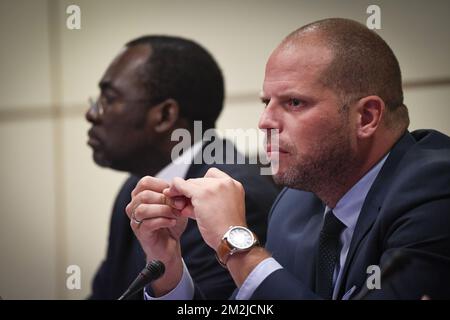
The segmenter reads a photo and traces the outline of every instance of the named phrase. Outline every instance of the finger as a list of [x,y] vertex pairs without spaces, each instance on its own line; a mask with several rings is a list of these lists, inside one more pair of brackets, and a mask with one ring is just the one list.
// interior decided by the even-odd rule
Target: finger
[[172,193],[178,196],[184,196],[191,199],[194,193],[197,188],[197,184],[196,179],[192,179],[186,180],[177,177],[175,178],[174,178],[171,185]]
[[189,199],[183,196],[170,197],[166,196],[166,204],[177,210],[181,210],[185,207],[190,203]]
[[140,204],[135,210],[132,216],[132,220],[142,221],[161,217],[166,218],[173,219],[177,218],[177,214],[175,214],[173,209],[167,205],[147,204]]
[[177,221],[176,219],[172,219],[161,217],[157,217],[159,218],[149,219],[145,220],[140,223],[137,223],[133,220],[131,220],[130,225],[133,230],[137,236],[139,236],[143,233],[147,233],[156,231],[160,229],[168,228],[172,228],[176,225]]
[[165,196],[161,193],[156,192],[148,190],[144,190],[134,196],[131,201],[127,206],[126,208],[126,212],[129,218],[131,218],[131,215],[138,205],[143,204],[167,204],[167,200]]
[[167,228],[171,228],[175,226],[177,222],[177,220],[175,219],[171,219],[159,217],[160,218],[150,219],[143,221],[140,228],[141,228],[141,232],[152,232],[160,229]]
[[132,196],[133,197],[140,192],[144,190],[149,190],[157,192],[162,193],[162,190],[168,187],[169,185],[166,181],[150,176],[145,176],[139,181],[134,189],[131,194]]
[[[172,182],[169,187],[163,190],[163,194],[164,194],[169,197],[186,196],[185,193],[177,189],[176,185],[182,181],[184,181],[188,184],[200,186],[202,185],[204,179],[202,178],[191,178],[187,180],[184,180],[178,177],[177,177],[172,180]],[[177,184],[174,184],[174,181],[177,181]]]
[[211,167],[206,173],[204,177],[207,178],[231,178],[231,177],[222,171],[214,167]]
[[172,185],[165,189],[164,189],[162,193],[167,197],[171,197],[171,198],[175,197],[182,196],[184,195],[172,184]]
[[194,211],[194,207],[191,205],[187,205],[180,211],[180,215],[186,217],[196,220],[195,212]]

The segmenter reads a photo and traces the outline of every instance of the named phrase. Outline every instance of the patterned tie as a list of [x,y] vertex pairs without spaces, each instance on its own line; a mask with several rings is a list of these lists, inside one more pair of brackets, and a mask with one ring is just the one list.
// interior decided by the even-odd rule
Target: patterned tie
[[316,293],[326,299],[331,299],[333,291],[333,275],[340,253],[340,244],[339,237],[342,231],[346,226],[337,218],[332,211],[326,213],[322,229],[320,233],[319,242],[319,247],[316,266]]

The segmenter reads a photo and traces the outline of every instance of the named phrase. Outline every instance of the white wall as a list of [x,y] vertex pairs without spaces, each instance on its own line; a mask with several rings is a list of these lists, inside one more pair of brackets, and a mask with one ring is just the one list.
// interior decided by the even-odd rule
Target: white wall
[[[436,128],[450,135],[449,87],[450,71],[449,11],[450,1],[279,1],[271,0],[219,1],[205,0],[183,1],[166,0],[162,1],[105,1],[1,0],[0,5],[0,158],[0,177],[2,184],[0,196],[0,295],[5,299],[83,299],[89,292],[93,274],[105,252],[110,211],[114,197],[126,175],[95,166],[91,159],[91,151],[86,145],[86,131],[88,126],[83,117],[88,96],[98,94],[97,83],[108,64],[125,42],[142,34],[161,33],[193,38],[209,49],[218,60],[226,76],[227,104],[217,126],[222,129],[256,127],[261,107],[258,100],[266,60],[271,51],[284,36],[305,23],[331,16],[349,17],[364,23],[367,17],[366,9],[369,4],[379,4],[382,11],[382,28],[379,32],[393,48],[400,62],[405,82],[418,84],[405,89],[405,98],[411,114],[411,128]],[[74,3],[81,7],[82,30],[68,30],[65,26],[66,6]],[[71,264],[80,265],[82,272],[82,290],[66,290],[66,267]],[[421,82],[444,79],[444,85],[422,86]]]

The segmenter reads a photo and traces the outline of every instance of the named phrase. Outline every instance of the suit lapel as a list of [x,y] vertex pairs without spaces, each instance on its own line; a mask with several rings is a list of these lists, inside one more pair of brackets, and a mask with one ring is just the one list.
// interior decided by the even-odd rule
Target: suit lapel
[[377,217],[386,194],[389,189],[390,181],[395,175],[394,173],[397,168],[397,166],[408,149],[416,142],[410,133],[406,132],[392,148],[388,157],[380,172],[374,182],[365,200],[356,224],[347,256],[342,273],[343,277],[339,291],[338,298],[342,297],[343,293],[350,288],[353,284],[348,284],[349,288],[348,289],[346,284],[348,269],[356,252],[359,248],[361,242],[370,229]]

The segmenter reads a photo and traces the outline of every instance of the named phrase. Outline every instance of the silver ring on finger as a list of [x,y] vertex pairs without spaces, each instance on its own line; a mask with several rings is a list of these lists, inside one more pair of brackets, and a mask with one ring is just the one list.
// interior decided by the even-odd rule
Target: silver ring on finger
[[135,214],[133,211],[132,217],[132,221],[135,223],[139,226],[143,221],[144,220],[138,220],[135,215]]

